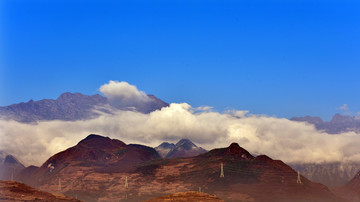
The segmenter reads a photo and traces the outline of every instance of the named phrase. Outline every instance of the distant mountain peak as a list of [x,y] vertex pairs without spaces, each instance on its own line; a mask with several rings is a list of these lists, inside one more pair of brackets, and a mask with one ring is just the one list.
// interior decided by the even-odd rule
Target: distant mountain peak
[[167,142],[165,142],[161,143],[158,147],[162,147],[167,148],[171,147],[171,148],[175,146],[175,144]]
[[171,150],[167,153],[165,157],[168,158],[169,158],[190,157],[199,155],[200,154],[207,152],[206,150],[194,144],[191,140],[184,138],[180,140],[179,140]]
[[194,148],[198,148],[197,147],[193,142],[188,139],[184,139],[186,138],[182,139],[175,144],[175,147],[178,147],[186,150],[190,150]]
[[6,152],[1,152],[2,155],[6,154],[5,158],[1,157],[0,158],[0,180],[10,180],[12,175],[13,176],[16,175],[18,172],[25,168],[23,164],[12,155],[4,153]]
[[7,155],[5,158],[4,163],[8,163],[13,164],[20,163],[15,157],[11,155]]
[[196,156],[203,153],[207,152],[206,150],[196,145],[190,140],[186,138],[182,138],[184,139],[179,140],[176,144],[165,142],[154,148],[160,155],[161,157],[166,158],[172,158],[189,157]]
[[178,141],[178,143],[191,142],[192,144],[192,141],[186,138],[182,138],[182,139]]
[[322,124],[323,122],[323,120],[319,117],[315,117],[307,115],[308,116],[302,117],[294,117],[289,120],[293,120],[291,121],[307,122],[313,124]]
[[71,97],[77,93],[66,92],[64,93],[63,93],[57,98],[58,100],[61,99],[65,99]]
[[324,131],[331,134],[339,134],[339,133],[352,131],[355,132],[360,132],[360,121],[359,117],[356,116],[342,115],[338,113],[332,117],[331,121],[325,121],[325,122],[319,117],[313,117],[309,116],[301,117],[294,117],[289,120],[303,122],[306,122],[312,124],[316,127],[316,129]]
[[165,158],[168,153],[175,147],[175,144],[166,142],[161,143],[159,146],[158,146],[154,148],[159,154],[162,158]]
[[346,115],[342,115],[338,113],[334,115],[330,122],[331,123],[347,123],[352,122],[354,118],[350,116]]

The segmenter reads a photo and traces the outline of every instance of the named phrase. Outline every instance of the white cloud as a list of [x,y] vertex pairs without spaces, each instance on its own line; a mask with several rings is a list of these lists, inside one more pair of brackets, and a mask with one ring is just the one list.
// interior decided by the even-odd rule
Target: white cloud
[[345,111],[348,111],[349,109],[348,105],[346,104],[345,104],[341,106],[337,108],[337,109]]
[[89,134],[94,133],[119,139],[127,143],[137,143],[155,146],[164,141],[175,142],[182,138],[189,138],[199,145],[208,149],[226,147],[233,142],[237,142],[244,148],[254,154],[265,154],[273,158],[282,160],[288,163],[293,162],[315,162],[360,161],[360,152],[358,148],[360,141],[360,135],[355,133],[347,133],[339,135],[331,135],[318,131],[311,125],[272,117],[251,115],[244,116],[244,111],[235,111],[231,114],[227,113],[220,113],[211,111],[195,112],[191,106],[185,103],[177,104],[173,103],[168,107],[146,114],[133,111],[124,111],[118,110],[111,114],[104,114],[94,119],[71,122],[65,121],[48,121],[35,124],[27,124],[10,121],[0,120],[0,150],[4,150],[14,155],[27,164],[40,165],[52,155],[74,145]]
[[239,110],[228,110],[224,112],[232,115],[235,116],[233,117],[243,118],[250,112],[246,110],[241,111]]
[[196,110],[199,111],[209,111],[213,109],[213,107],[209,106],[199,106],[201,107],[197,107]]
[[138,90],[136,86],[130,84],[124,81],[120,82],[116,81],[109,81],[109,83],[107,84],[102,85],[99,90],[108,98],[111,105],[120,109],[128,108],[130,109],[136,107],[140,107],[147,103],[151,101],[151,99],[147,96],[145,92],[141,91]]

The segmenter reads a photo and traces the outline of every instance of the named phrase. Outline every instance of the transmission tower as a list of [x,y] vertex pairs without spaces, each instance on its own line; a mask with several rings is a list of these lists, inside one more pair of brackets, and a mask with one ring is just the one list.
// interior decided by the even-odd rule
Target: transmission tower
[[223,167],[223,163],[221,163],[221,169],[220,178],[224,178],[224,172]]
[[298,184],[302,184],[300,173],[298,170],[297,182]]
[[128,179],[126,175],[125,180],[125,200],[129,199],[128,198],[128,192],[127,194],[128,188]]
[[128,188],[128,180],[126,175],[125,182],[125,188]]

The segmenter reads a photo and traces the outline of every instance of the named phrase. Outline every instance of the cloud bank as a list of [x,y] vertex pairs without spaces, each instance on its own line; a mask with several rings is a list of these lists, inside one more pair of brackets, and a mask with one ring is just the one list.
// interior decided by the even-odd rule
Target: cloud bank
[[233,142],[237,142],[243,147],[254,154],[265,154],[273,158],[282,160],[288,163],[311,162],[360,161],[360,152],[358,148],[360,141],[360,135],[353,133],[349,133],[338,135],[331,135],[317,131],[312,125],[271,117],[251,115],[240,118],[236,114],[244,115],[242,111],[231,113],[221,113],[209,111],[198,112],[186,103],[174,104],[148,114],[131,111],[117,111],[112,114],[105,114],[95,119],[71,122],[61,121],[48,121],[35,124],[25,124],[12,121],[0,120],[0,139],[0,149],[16,155],[23,163],[40,165],[52,155],[74,145],[89,134],[94,133],[119,139],[127,143],[137,143],[155,146],[164,141],[177,141],[182,138],[188,138],[203,147],[209,149],[227,146]]
[[76,121],[42,121],[35,124],[27,124],[14,121],[0,120],[0,149],[14,155],[27,165],[40,165],[52,155],[75,145],[89,134],[94,133],[119,139],[128,144],[133,143],[157,146],[164,141],[175,142],[183,138],[189,138],[197,144],[209,150],[210,149],[229,146],[233,141],[254,154],[265,154],[275,159],[280,159],[287,163],[310,163],[360,161],[360,151],[357,147],[360,143],[360,135],[352,132],[335,135],[330,135],[324,132],[317,131],[313,125],[302,122],[296,122],[285,119],[250,114],[246,111],[229,110],[223,113],[212,111],[211,107],[205,106],[195,108],[186,103],[173,103],[169,106],[146,114],[137,111],[121,110],[136,103],[146,106],[148,96],[134,86],[124,82],[111,81],[99,88],[117,108],[112,108],[112,114],[104,113],[95,119]]

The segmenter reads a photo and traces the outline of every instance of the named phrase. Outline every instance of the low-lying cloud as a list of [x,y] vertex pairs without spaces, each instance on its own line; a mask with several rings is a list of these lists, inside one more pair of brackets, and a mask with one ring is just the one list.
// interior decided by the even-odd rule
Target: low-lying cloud
[[10,121],[0,120],[0,149],[13,154],[26,164],[40,165],[52,155],[74,145],[89,134],[94,133],[119,139],[127,143],[137,143],[155,146],[164,141],[175,142],[182,138],[189,138],[197,144],[208,149],[229,146],[232,142],[236,142],[253,154],[265,154],[273,158],[282,160],[288,163],[315,162],[360,161],[360,151],[357,147],[360,143],[360,134],[350,133],[335,135],[330,135],[316,130],[313,125],[273,117],[250,115],[243,111],[233,111],[229,113],[220,113],[207,110],[199,111],[186,103],[174,104],[148,114],[132,111],[116,111],[112,114],[104,114],[94,119],[70,122],[66,121],[45,121],[34,124],[27,124]]

